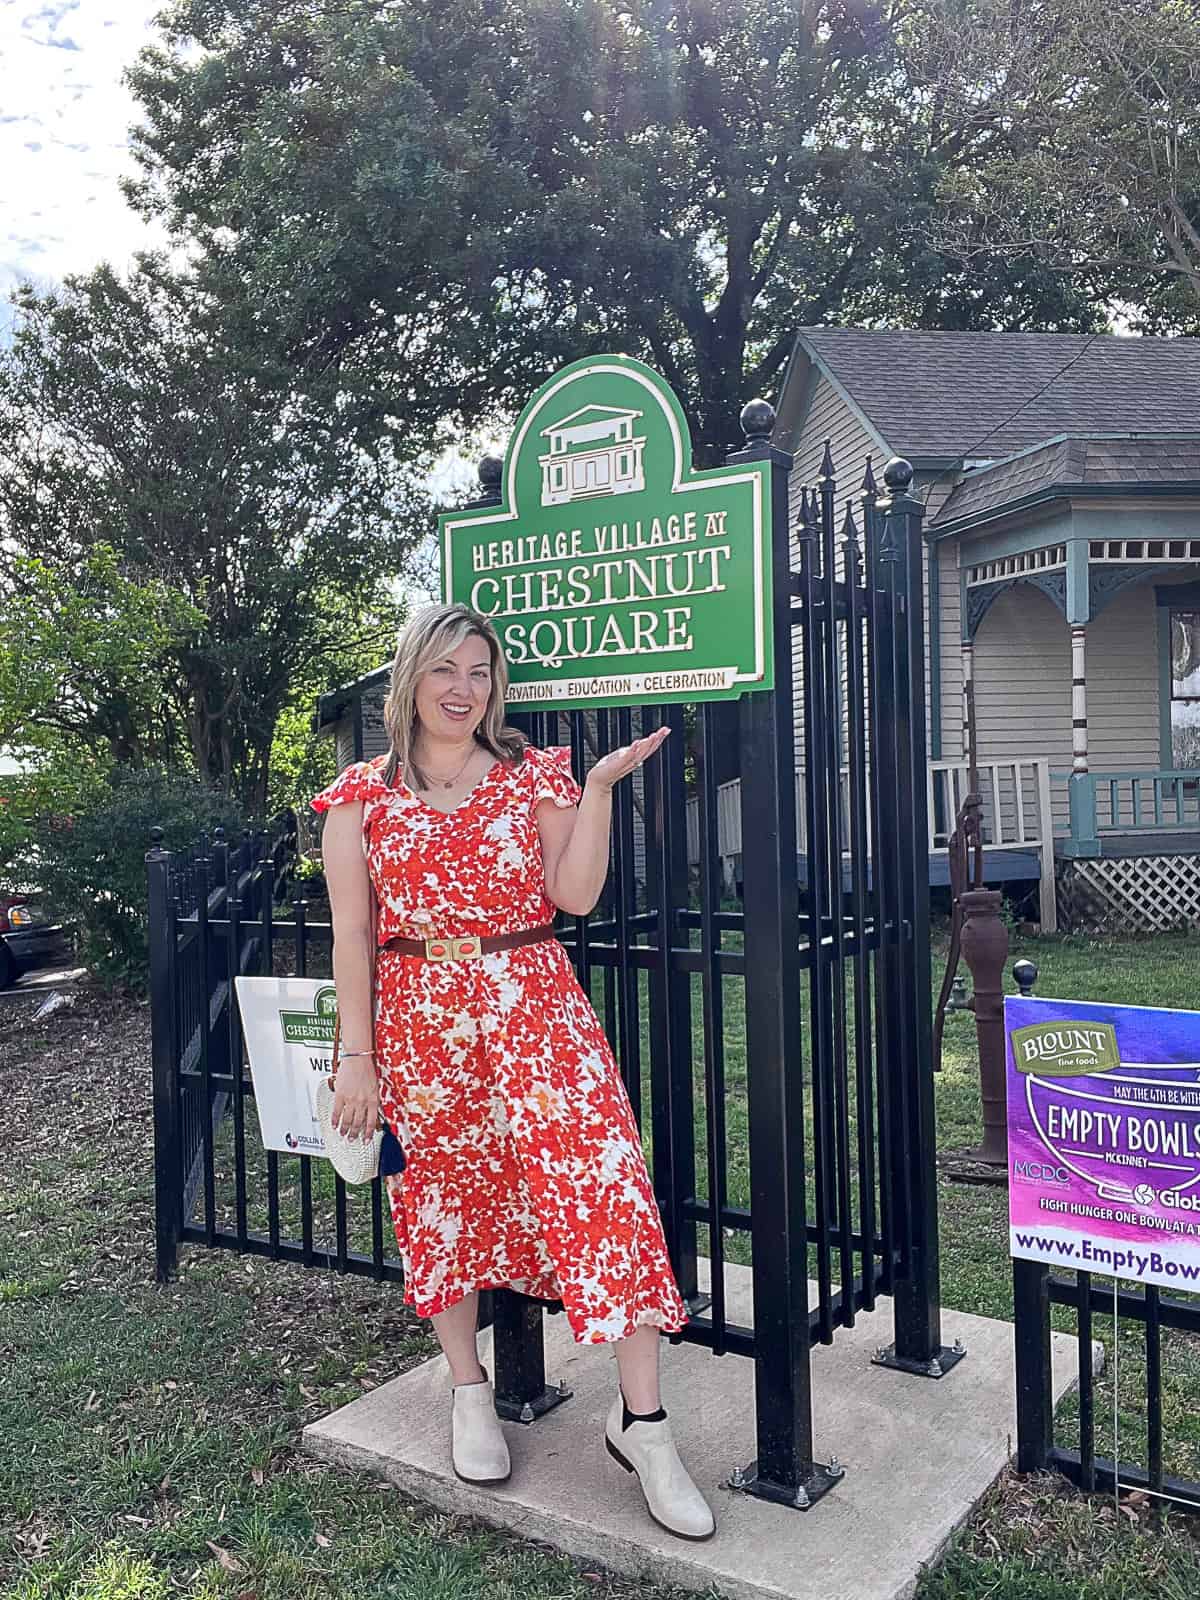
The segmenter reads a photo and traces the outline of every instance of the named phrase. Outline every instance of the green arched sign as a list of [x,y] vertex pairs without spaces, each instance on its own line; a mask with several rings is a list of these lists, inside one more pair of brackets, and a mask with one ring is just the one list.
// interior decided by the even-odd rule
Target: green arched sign
[[519,418],[505,457],[500,505],[440,516],[444,598],[469,605],[494,620],[511,671],[510,705],[555,708],[734,698],[748,690],[771,688],[770,468],[766,462],[746,462],[702,472],[693,471],[690,432],[675,395],[659,375],[631,357],[612,355],[584,359],[561,370],[532,397]]

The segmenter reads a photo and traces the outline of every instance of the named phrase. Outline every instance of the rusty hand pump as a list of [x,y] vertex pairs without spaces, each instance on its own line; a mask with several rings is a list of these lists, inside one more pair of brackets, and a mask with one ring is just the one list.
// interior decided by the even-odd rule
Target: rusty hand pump
[[957,815],[955,829],[948,846],[953,903],[950,950],[935,1019],[935,1070],[940,1069],[945,1016],[954,986],[960,954],[972,976],[975,994],[965,1004],[975,1012],[980,1069],[983,1134],[981,1146],[969,1153],[971,1159],[993,1166],[1007,1167],[1006,1082],[1003,993],[1003,973],[1009,949],[1008,932],[1001,917],[1002,893],[983,887],[982,799],[977,764],[973,686],[969,681],[963,688],[967,699],[968,763],[968,790]]

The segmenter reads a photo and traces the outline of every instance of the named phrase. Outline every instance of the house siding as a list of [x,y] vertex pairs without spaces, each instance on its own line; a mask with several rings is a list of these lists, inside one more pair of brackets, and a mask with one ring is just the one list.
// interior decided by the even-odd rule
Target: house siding
[[388,690],[384,685],[363,696],[362,707],[363,729],[363,758],[369,760],[390,750],[390,742],[383,718],[383,708]]
[[[1054,824],[1062,830],[1067,823],[1065,774],[1072,766],[1070,629],[1060,611],[1035,586],[1020,584],[997,597],[975,635],[974,670],[981,761],[1045,758],[1058,777],[1052,784]],[[1153,577],[1116,597],[1087,627],[1087,687],[1089,766],[1093,772],[1155,770],[1160,766],[1158,629]]]
[[[1021,584],[997,596],[976,632],[973,675],[980,762],[1046,759],[1052,770],[1070,770],[1072,757],[1071,662],[1070,635],[1064,617],[1050,599],[1034,586]],[[1055,825],[1066,825],[1066,787],[1060,783],[1052,788]]]
[[[846,496],[859,493],[868,455],[873,457],[877,474],[883,469],[879,445],[826,377],[820,374],[816,382],[809,410],[799,439],[789,486],[789,528],[798,517],[802,486],[815,484],[824,457],[825,445],[829,443],[839,495],[839,511]],[[803,765],[803,680],[800,629],[793,630],[793,693],[797,767]]]
[[963,665],[961,631],[961,578],[959,562],[959,541],[943,540],[936,547],[940,587],[939,619],[940,623],[940,703],[937,709],[941,725],[941,750],[943,759],[960,759],[964,754],[962,732],[963,708]]
[[1093,770],[1158,769],[1160,762],[1158,646],[1157,618],[1153,585],[1146,582],[1117,596],[1087,628],[1087,655],[1089,764]]
[[354,763],[354,722],[353,715],[347,715],[339,720],[334,726],[337,768],[339,773]]

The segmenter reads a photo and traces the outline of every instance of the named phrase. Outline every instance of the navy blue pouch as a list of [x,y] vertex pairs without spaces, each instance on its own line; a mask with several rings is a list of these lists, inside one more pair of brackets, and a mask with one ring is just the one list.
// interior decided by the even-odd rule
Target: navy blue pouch
[[385,1124],[381,1142],[379,1160],[379,1173],[381,1177],[402,1173],[406,1166],[406,1159],[402,1146],[389,1126]]

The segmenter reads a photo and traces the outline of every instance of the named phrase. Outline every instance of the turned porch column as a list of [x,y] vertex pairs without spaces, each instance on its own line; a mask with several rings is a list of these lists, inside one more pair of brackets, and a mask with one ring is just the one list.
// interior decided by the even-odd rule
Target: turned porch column
[[1093,857],[1099,855],[1095,780],[1089,768],[1087,700],[1087,625],[1090,620],[1089,550],[1086,540],[1071,539],[1067,547],[1066,611],[1071,633],[1072,687],[1072,770],[1068,785],[1070,835],[1064,853],[1076,857]]

